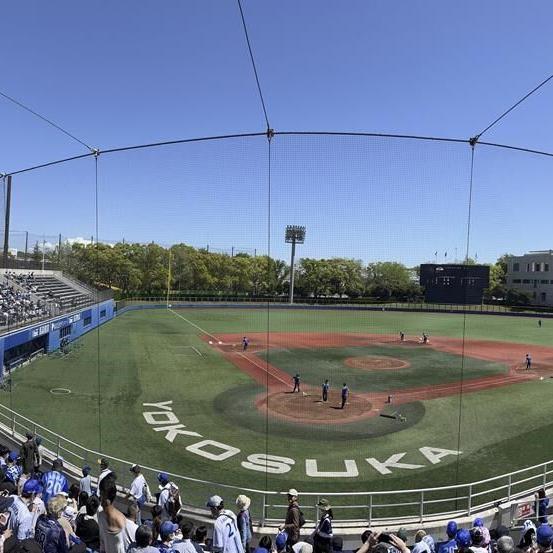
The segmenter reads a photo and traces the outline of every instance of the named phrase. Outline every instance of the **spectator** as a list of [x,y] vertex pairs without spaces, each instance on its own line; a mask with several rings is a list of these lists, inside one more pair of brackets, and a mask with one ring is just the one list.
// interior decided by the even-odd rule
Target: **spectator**
[[22,473],[22,469],[18,462],[19,456],[19,452],[13,451],[9,453],[7,460],[7,466],[5,470],[5,478],[16,486],[18,485],[20,477]]
[[42,484],[44,489],[43,496],[44,503],[47,505],[50,499],[62,492],[68,493],[69,485],[67,479],[62,473],[63,463],[60,459],[55,459],[52,464],[52,470],[44,474],[42,478]]
[[270,537],[268,536],[262,536],[260,540],[259,539],[258,547],[254,549],[253,553],[271,553],[272,549],[272,541]]
[[181,502],[179,489],[177,485],[169,480],[169,476],[165,473],[159,473],[158,477],[160,493],[158,499],[158,504],[162,509],[162,519],[176,520],[176,517],[181,507]]
[[31,513],[28,509],[26,503],[19,497],[15,495],[7,496],[0,496],[0,513],[8,513],[8,519],[4,524],[12,531],[13,535],[17,540],[21,540],[33,537],[33,518]]
[[287,492],[288,506],[285,522],[278,529],[286,532],[288,536],[288,544],[291,548],[299,539],[300,529],[304,522],[303,516],[298,503],[298,493],[296,489],[292,488]]
[[160,531],[160,542],[161,542],[158,546],[159,551],[162,553],[166,551],[169,552],[173,550],[173,542],[175,539],[176,533],[179,528],[178,525],[170,521],[166,521],[161,524]]
[[538,516],[538,522],[541,524],[547,523],[547,509],[549,504],[549,500],[546,496],[545,488],[541,488],[535,495],[536,500],[538,504],[537,508]]
[[132,501],[129,501],[126,514],[125,513],[126,521],[126,530],[132,541],[134,541],[136,531],[139,525],[137,521],[139,517],[139,508],[136,502]]
[[196,548],[199,553],[203,553],[203,551],[207,550],[206,538],[207,536],[207,529],[204,525],[197,527],[192,541]]
[[552,550],[551,546],[553,539],[553,529],[547,524],[541,524],[537,529],[536,535],[537,549],[538,553],[550,553]]
[[483,531],[482,527],[476,526],[471,531],[472,548],[473,553],[490,553],[487,547],[485,544],[485,540]]
[[497,553],[512,553],[515,551],[515,547],[513,539],[509,536],[505,535],[500,537],[497,541],[496,548]]
[[153,543],[157,542],[159,538],[159,533],[161,525],[163,521],[162,516],[163,509],[158,505],[154,505],[151,510],[152,515],[152,519],[150,522],[152,530],[153,538]]
[[75,512],[78,512],[79,507],[78,502],[80,491],[79,485],[75,484],[71,484],[69,488],[67,501],[69,506],[73,508]]
[[109,476],[105,475],[99,487],[102,511],[98,512],[98,521],[100,540],[100,551],[107,553],[124,553],[132,541],[126,532],[126,520],[124,515],[116,508],[114,504],[117,494],[117,489],[115,479],[112,475]]
[[315,553],[332,553],[332,545],[333,531],[332,527],[333,513],[329,501],[325,499],[321,499],[316,505],[321,509],[322,514],[313,534],[314,545],[313,549]]
[[137,464],[133,464],[130,469],[130,471],[134,476],[128,496],[134,498],[138,506],[138,518],[137,523],[141,524],[140,510],[150,498],[151,494],[147,483],[144,477],[141,473],[141,468]]
[[276,537],[275,542],[276,553],[284,553],[287,549],[287,544],[289,541],[289,537],[287,532],[285,531],[279,531],[279,532]]
[[37,541],[41,545],[43,553],[67,553],[68,548],[66,535],[63,528],[58,520],[65,506],[65,501],[61,496],[56,496],[47,503],[47,513],[38,517],[35,530],[35,537]]
[[182,521],[180,525],[181,539],[173,543],[173,549],[179,553],[198,553],[198,550],[192,542],[192,538],[194,530],[194,526],[191,522],[187,521]]
[[42,437],[40,436],[35,436],[35,444],[36,446],[35,451],[33,473],[39,480],[42,475],[40,468],[42,464],[42,455],[41,451]]
[[459,553],[468,553],[472,550],[470,548],[471,546],[471,536],[469,531],[465,529],[459,529],[456,536],[457,549]]
[[207,506],[210,508],[212,517],[215,519],[213,534],[212,552],[217,553],[243,553],[243,548],[238,529],[235,514],[231,511],[225,509],[223,500],[219,495],[214,495],[208,499]]
[[[112,473],[111,469],[109,467],[109,463],[107,459],[103,458],[101,458],[99,462],[101,471],[98,477],[97,484],[99,490],[101,482],[107,475]],[[115,478],[115,473],[113,477]]]
[[80,491],[78,497],[78,514],[86,513],[86,506],[89,496],[89,494],[85,491]]
[[86,492],[90,497],[92,494],[92,484],[90,475],[91,467],[85,464],[82,469],[82,473],[83,477],[79,480],[79,490]]
[[412,549],[412,553],[431,553],[430,549],[427,543],[424,539],[427,535],[424,530],[419,530],[415,535],[415,544]]
[[30,479],[25,482],[22,491],[22,499],[24,503],[26,503],[28,509],[32,515],[32,520],[31,525],[34,535],[34,529],[39,516],[45,514],[46,514],[46,508],[44,503],[41,498],[41,494],[43,489],[39,481],[35,479]]
[[88,498],[85,508],[86,512],[78,515],[76,521],[76,534],[86,545],[90,549],[96,551],[100,551],[100,545],[99,528],[97,520],[97,512],[100,505],[100,501],[97,496],[93,495]]
[[520,540],[518,547],[524,551],[533,551],[535,547],[536,541],[536,528],[534,524],[531,520],[525,520],[524,522]]
[[22,472],[29,478],[33,474],[34,470],[34,464],[37,451],[37,447],[36,442],[34,436],[31,432],[27,432],[26,435],[27,440],[23,443],[20,449],[20,456],[22,460]]
[[454,553],[457,548],[455,537],[458,529],[456,521],[449,521],[446,528],[446,533],[448,540],[440,545],[438,549],[438,553]]
[[249,553],[253,532],[253,526],[249,509],[251,502],[250,498],[245,495],[239,495],[236,500],[236,504],[239,511],[237,515],[237,523],[245,553]]
[[128,553],[159,553],[159,549],[152,546],[153,541],[153,537],[152,532],[150,527],[146,525],[142,525],[137,528],[136,533],[135,541],[129,546]]

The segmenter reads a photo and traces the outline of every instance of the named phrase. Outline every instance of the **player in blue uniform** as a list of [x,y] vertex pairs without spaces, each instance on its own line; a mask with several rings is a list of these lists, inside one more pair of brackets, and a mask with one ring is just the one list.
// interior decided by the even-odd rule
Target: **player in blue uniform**
[[526,364],[526,370],[530,370],[531,368],[532,363],[532,359],[529,353],[527,353],[525,358]]
[[298,372],[293,378],[294,385],[293,392],[293,393],[298,392],[299,394],[300,390],[300,376]]
[[456,539],[455,539],[458,528],[456,521],[449,521],[447,525],[446,532],[448,539],[449,540],[439,545],[438,553],[455,553],[457,548]]
[[349,396],[349,389],[346,383],[343,383],[343,386],[341,392],[341,409],[344,409],[346,403]]
[[328,379],[325,379],[324,383],[322,385],[322,401],[325,402],[328,400],[329,383]]
[[66,477],[62,474],[63,464],[60,459],[55,459],[52,464],[52,470],[44,474],[42,478],[43,492],[43,500],[46,506],[49,500],[57,495],[61,492],[67,493],[69,489],[69,485]]
[[248,347],[249,344],[249,340],[245,335],[242,340],[243,351],[246,351]]

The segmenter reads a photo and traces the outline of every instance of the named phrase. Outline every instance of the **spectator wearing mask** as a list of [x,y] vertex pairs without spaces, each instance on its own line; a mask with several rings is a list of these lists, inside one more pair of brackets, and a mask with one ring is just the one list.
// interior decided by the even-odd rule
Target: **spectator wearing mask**
[[26,503],[28,509],[31,513],[32,519],[31,525],[34,533],[34,529],[39,516],[46,514],[46,507],[41,497],[43,489],[39,481],[35,479],[28,479],[23,486],[21,497],[24,503]]
[[173,543],[176,537],[176,534],[179,528],[178,525],[170,521],[166,521],[161,524],[160,530],[160,543],[158,544],[158,548],[160,553],[169,552],[173,551]]
[[249,509],[251,502],[250,498],[245,495],[239,495],[236,500],[236,505],[238,509],[237,518],[237,523],[245,553],[249,553],[253,532],[253,526]]

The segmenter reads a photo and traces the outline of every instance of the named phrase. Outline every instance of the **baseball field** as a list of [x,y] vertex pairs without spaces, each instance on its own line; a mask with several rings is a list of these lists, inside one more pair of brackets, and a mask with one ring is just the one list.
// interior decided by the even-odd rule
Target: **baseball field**
[[[40,359],[14,373],[11,393],[2,391],[2,403],[80,444],[129,461],[191,477],[256,489],[282,490],[293,486],[304,491],[347,491],[408,489],[474,481],[553,459],[551,401],[553,385],[553,320],[544,319],[541,328],[533,317],[303,309],[192,308],[131,310],[83,337],[66,356],[55,354]],[[351,392],[344,409],[340,409],[340,390],[345,382]],[[328,378],[331,389],[327,403],[321,400],[321,383]],[[300,392],[292,393],[294,374],[300,374]],[[525,354],[532,356],[532,367],[525,371]],[[242,336],[249,337],[248,350],[243,351]],[[64,395],[50,392],[58,387],[70,391]],[[423,331],[429,335],[429,344],[420,343]],[[201,492],[192,486],[183,495]],[[217,491],[203,487],[201,493]]]

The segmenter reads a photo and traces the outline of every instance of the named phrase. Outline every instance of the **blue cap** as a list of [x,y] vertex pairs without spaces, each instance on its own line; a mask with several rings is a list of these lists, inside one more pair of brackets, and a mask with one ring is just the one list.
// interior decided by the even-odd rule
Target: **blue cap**
[[9,459],[12,461],[14,461],[18,459],[19,457],[19,453],[16,451],[11,451],[9,454]]
[[160,534],[163,538],[171,534],[176,532],[178,528],[178,525],[173,523],[169,521],[166,521],[161,525],[160,530]]
[[549,546],[553,538],[553,531],[552,527],[548,524],[543,523],[539,526],[537,530],[537,534],[536,538],[538,545],[543,546]]
[[276,537],[275,544],[277,548],[277,550],[281,550],[284,549],[288,540],[288,534],[285,532],[280,532]]
[[449,521],[446,528],[446,532],[449,538],[454,538],[456,535],[458,529],[456,521]]
[[482,518],[477,518],[474,520],[473,527],[484,527],[484,522]]
[[456,535],[455,539],[458,547],[467,547],[471,545],[471,537],[470,532],[466,529],[459,529]]
[[162,472],[158,474],[158,480],[160,483],[165,482],[169,482],[169,477],[167,473]]
[[23,494],[40,493],[43,491],[43,488],[39,481],[35,479],[30,479],[25,482],[25,483],[23,487]]

